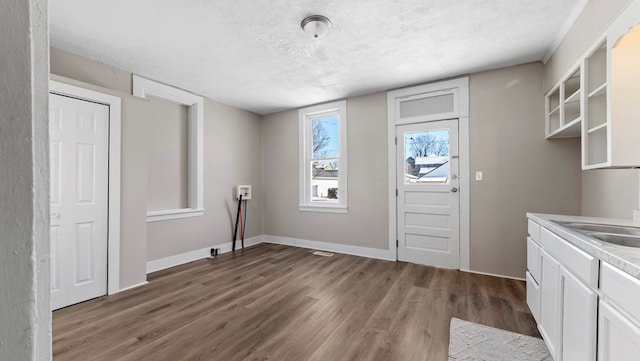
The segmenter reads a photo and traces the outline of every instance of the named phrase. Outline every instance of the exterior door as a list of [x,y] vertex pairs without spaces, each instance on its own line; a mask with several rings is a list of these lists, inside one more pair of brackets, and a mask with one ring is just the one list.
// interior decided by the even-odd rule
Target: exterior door
[[458,269],[460,264],[459,255],[460,242],[459,238],[458,145],[458,119],[453,119],[396,126],[397,153],[397,218],[398,260],[434,266]]
[[107,294],[108,196],[108,150],[109,110],[108,106],[51,93],[50,98],[49,118],[50,146],[50,166],[51,182],[50,186],[51,228],[50,240],[51,244],[51,277],[52,309],[56,309]]

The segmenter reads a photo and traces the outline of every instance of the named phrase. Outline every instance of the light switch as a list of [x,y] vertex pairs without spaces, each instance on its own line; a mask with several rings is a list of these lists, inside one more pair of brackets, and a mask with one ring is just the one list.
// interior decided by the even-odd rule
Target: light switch
[[478,181],[483,181],[483,172],[481,171],[476,171],[475,176],[475,180]]

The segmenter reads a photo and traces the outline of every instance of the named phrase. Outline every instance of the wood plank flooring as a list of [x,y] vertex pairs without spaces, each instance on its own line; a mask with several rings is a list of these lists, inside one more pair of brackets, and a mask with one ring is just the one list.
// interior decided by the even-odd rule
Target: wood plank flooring
[[389,262],[339,254],[329,257],[313,255],[312,250],[269,244],[261,244],[244,250],[149,274],[149,284],[114,295],[99,298],[53,312],[53,353],[55,361],[74,360],[155,360],[192,360],[245,361],[270,360],[323,361],[346,360],[435,360],[447,360],[450,317],[455,317],[533,336],[540,337],[526,304],[524,282],[398,262]]

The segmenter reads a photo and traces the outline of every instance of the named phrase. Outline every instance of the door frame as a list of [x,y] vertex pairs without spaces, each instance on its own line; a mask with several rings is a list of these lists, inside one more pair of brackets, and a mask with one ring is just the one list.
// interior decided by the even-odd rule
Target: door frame
[[49,93],[56,94],[105,105],[109,107],[108,176],[108,235],[107,272],[107,294],[113,294],[120,291],[120,217],[121,207],[120,203],[121,187],[121,98],[50,79],[49,84]]
[[[409,124],[458,118],[459,163],[460,227],[460,257],[459,262],[460,270],[468,271],[470,267],[470,219],[469,192],[470,188],[469,151],[469,77],[463,77],[454,79],[390,91],[387,95],[388,127],[388,173],[389,231],[389,258],[398,260],[397,237],[397,214],[396,153],[397,147],[396,142],[396,125]],[[406,100],[426,93],[436,95],[453,94],[454,98],[453,108],[451,112],[408,118],[398,122],[399,112],[397,105],[401,100]]]

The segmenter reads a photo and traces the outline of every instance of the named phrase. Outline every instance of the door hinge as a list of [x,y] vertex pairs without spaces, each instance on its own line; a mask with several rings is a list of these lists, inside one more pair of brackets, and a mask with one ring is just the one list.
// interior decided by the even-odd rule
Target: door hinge
[[398,249],[399,245],[399,241],[397,238],[396,242],[396,246]]
[[397,138],[396,136],[394,141],[396,146],[397,146]]
[[399,193],[397,188],[396,187],[395,194],[397,198],[399,194]]

